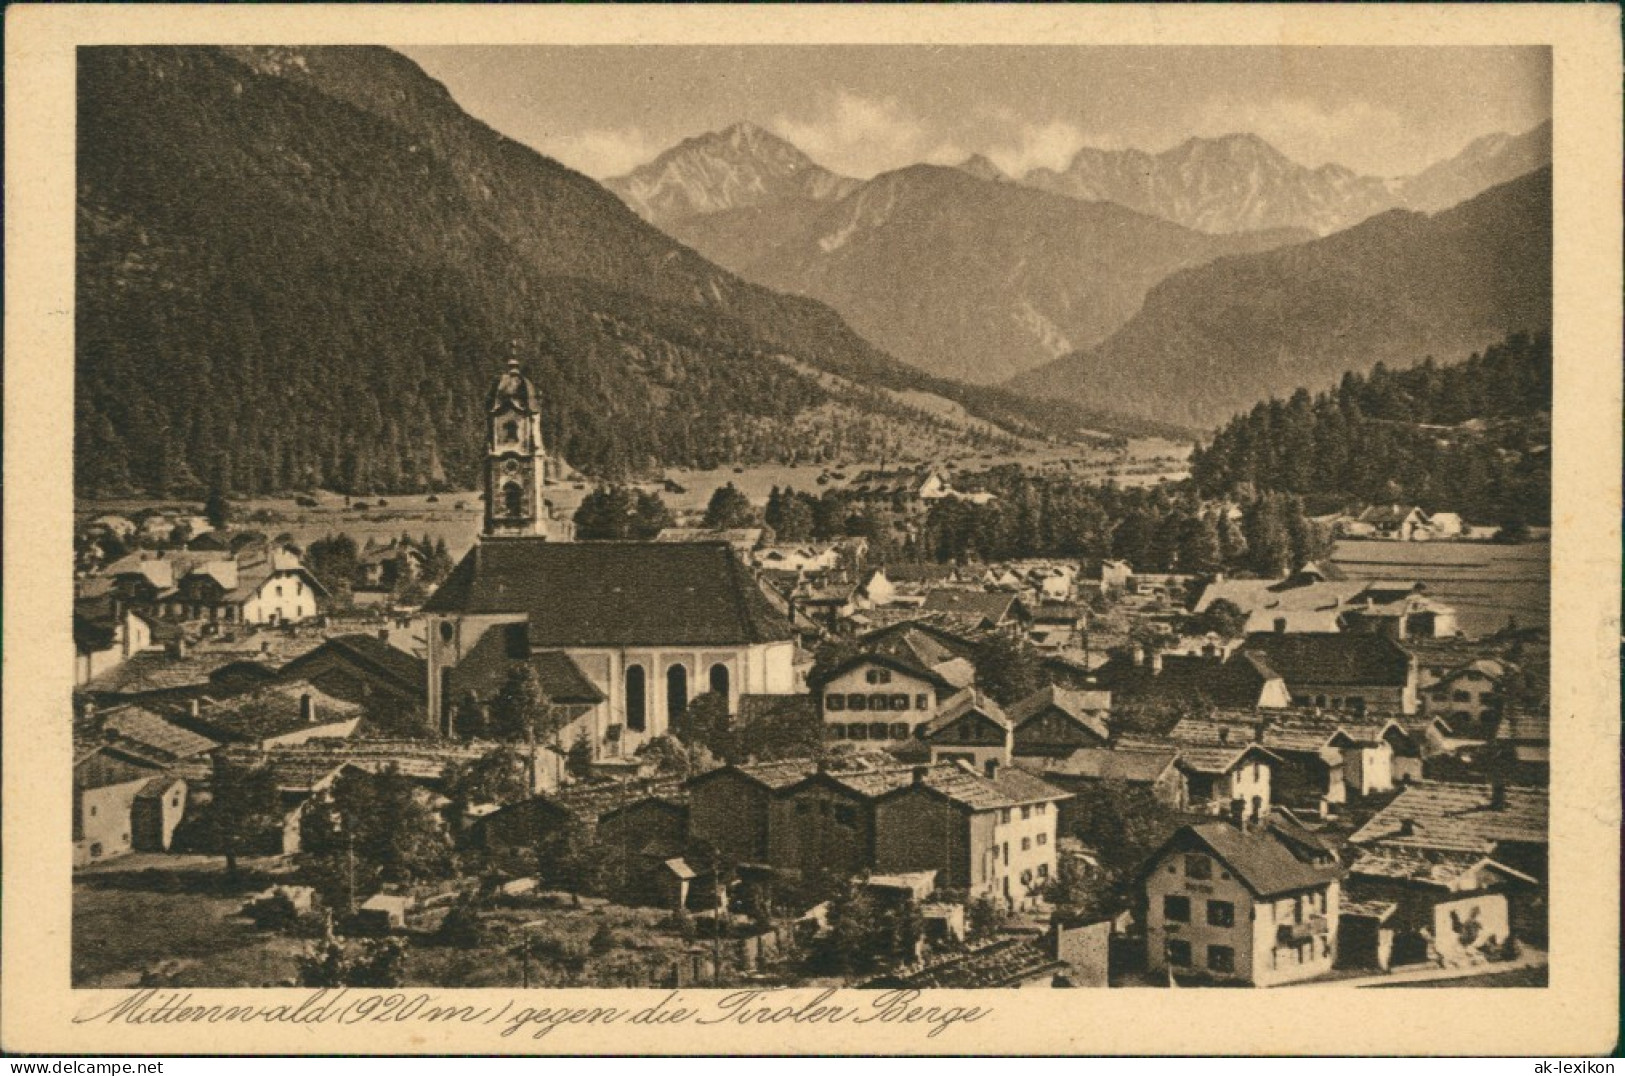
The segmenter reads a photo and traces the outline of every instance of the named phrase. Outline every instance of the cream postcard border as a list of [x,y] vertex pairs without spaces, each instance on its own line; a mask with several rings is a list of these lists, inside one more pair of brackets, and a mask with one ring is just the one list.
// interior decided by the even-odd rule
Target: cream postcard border
[[[73,5],[10,6],[6,13],[6,222],[4,560],[3,950],[0,963],[0,1049],[46,1053],[702,1053],[1595,1054],[1610,1051],[1617,1036],[1619,972],[1619,635],[1621,380],[1621,116],[1620,9],[1606,5],[1239,5],[606,7]],[[83,44],[202,43],[520,43],[572,44],[755,43],[1421,45],[1549,44],[1554,49],[1555,393],[1552,618],[1553,692],[1551,986],[1541,989],[1364,990],[1301,988],[1272,991],[976,991],[932,992],[929,1004],[991,1007],[990,1014],[929,1038],[920,1025],[566,1026],[538,1041],[483,1026],[73,1023],[118,1001],[125,992],[70,990],[69,646],[74,259],[74,47]],[[654,991],[439,991],[445,1003],[644,1006],[663,995]],[[198,991],[191,1004],[298,1003],[309,991]],[[873,992],[847,992],[839,1001],[869,1007]],[[720,992],[693,990],[684,995],[713,1005]]]

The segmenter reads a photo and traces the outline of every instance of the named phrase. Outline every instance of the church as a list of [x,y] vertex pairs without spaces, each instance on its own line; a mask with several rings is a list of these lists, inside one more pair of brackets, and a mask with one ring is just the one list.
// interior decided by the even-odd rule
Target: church
[[666,730],[694,696],[711,690],[727,696],[732,714],[740,695],[794,693],[794,643],[788,626],[768,604],[751,574],[723,543],[573,542],[565,522],[553,519],[546,496],[550,474],[537,391],[514,358],[494,384],[486,405],[485,512],[482,537],[424,605],[429,712],[445,734],[454,735],[458,710],[490,702],[517,662],[534,666],[550,701],[565,708],[568,722],[555,746],[565,750],[584,734],[597,761],[626,757]]

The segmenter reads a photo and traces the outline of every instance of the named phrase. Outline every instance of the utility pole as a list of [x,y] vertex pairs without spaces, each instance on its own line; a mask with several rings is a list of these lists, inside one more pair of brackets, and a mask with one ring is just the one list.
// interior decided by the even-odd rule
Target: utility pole
[[351,917],[355,916],[357,911],[356,900],[355,861],[355,840],[353,830],[348,830],[347,835],[347,882],[348,912]]

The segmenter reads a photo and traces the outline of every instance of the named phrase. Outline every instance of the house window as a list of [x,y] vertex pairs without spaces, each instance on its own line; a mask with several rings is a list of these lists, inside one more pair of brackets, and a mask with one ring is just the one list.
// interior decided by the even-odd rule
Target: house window
[[1024,821],[1030,819],[1032,810],[1030,806],[1021,806],[1021,817]]
[[1210,971],[1227,974],[1234,972],[1234,952],[1231,947],[1219,945],[1210,945],[1207,949],[1207,966]]
[[1039,846],[1043,846],[1047,844],[1047,834],[1041,833],[1036,836],[1036,842]]
[[1208,857],[1201,855],[1186,855],[1185,860],[1185,873],[1187,877],[1197,880],[1209,880],[1212,876],[1212,862]]
[[929,696],[923,693],[915,695],[915,705],[916,709],[924,710],[929,708],[930,704]]
[[1022,851],[1029,851],[1031,848],[1031,839],[1027,837],[1023,837],[1021,840],[1021,847]]
[[876,693],[868,696],[868,708],[872,711],[885,711],[889,709],[889,697],[884,694]]
[[1039,816],[1044,816],[1047,812],[1047,803],[1038,803],[1034,809]]
[[855,711],[863,711],[867,710],[867,697],[862,694],[848,694],[847,701],[847,705],[850,710]]
[[836,712],[844,711],[846,708],[846,700],[844,695],[832,693],[825,696],[825,707],[827,711]]
[[709,669],[709,685],[712,692],[727,698],[730,690],[730,672],[726,665],[717,662]]
[[281,598],[283,595],[283,588],[279,583],[275,588],[276,597]]
[[1209,925],[1220,927],[1230,927],[1234,925],[1235,917],[1234,905],[1229,901],[1208,900],[1207,905],[1207,920]]
[[893,711],[901,711],[906,712],[909,708],[909,698],[907,694],[894,694],[889,697],[890,709]]
[[641,665],[629,665],[624,673],[625,689],[625,708],[628,728],[633,731],[643,731],[646,727],[646,673]]
[[1190,922],[1190,901],[1188,897],[1177,895],[1165,895],[1163,905],[1163,912],[1165,920],[1173,922],[1186,923]]
[[869,725],[869,732],[871,740],[884,740],[888,738],[888,725],[883,722],[874,722]]
[[890,738],[896,740],[906,739],[910,736],[909,727],[906,723],[899,722],[890,724]]
[[89,809],[89,812],[92,817],[96,816],[98,812],[97,806],[91,805]]
[[[1047,878],[1049,873],[1048,866],[1046,863],[1040,863],[1037,867],[1037,875],[1041,878]],[[1040,843],[1042,843],[1042,836],[1040,839]]]
[[1471,700],[1471,696],[1469,692],[1459,690],[1452,693],[1452,700],[1458,702],[1467,702]]
[[1192,951],[1190,942],[1178,939],[1170,939],[1167,943],[1167,958],[1170,965],[1177,967],[1190,967],[1192,960]]
[[1000,818],[1000,824],[1009,824],[1011,820],[1011,812],[1009,808],[1001,809]]
[[870,669],[866,674],[866,681],[870,684],[876,685],[883,684],[887,684],[891,682],[891,674],[889,670],[881,669]]
[[849,731],[849,739],[856,741],[864,741],[868,739],[868,730],[867,726],[861,723],[851,723]]

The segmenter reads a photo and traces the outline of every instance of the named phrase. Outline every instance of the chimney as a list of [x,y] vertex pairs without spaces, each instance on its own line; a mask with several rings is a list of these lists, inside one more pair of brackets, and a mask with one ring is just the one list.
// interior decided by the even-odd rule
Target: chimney
[[96,711],[95,702],[87,700],[83,705],[82,712],[84,720],[88,722],[94,718]]
[[1239,828],[1244,828],[1245,818],[1245,804],[1243,800],[1235,799],[1229,803],[1229,819],[1233,824]]
[[377,633],[377,637],[379,641],[388,643],[390,631],[387,627],[378,629]]
[[816,763],[816,772],[820,774],[826,774],[830,772],[830,764],[828,758],[819,758]]
[[1415,832],[1415,825],[1413,820],[1407,817],[1399,820],[1398,836],[1407,837],[1414,836]]
[[923,785],[929,772],[929,766],[915,766],[912,770],[912,783],[915,785]]
[[199,698],[189,699],[188,708],[189,715],[193,718],[198,718],[200,715],[201,706]]
[[1154,675],[1160,675],[1163,670],[1163,652],[1159,649],[1152,649],[1150,657],[1150,664]]
[[1287,619],[1283,617],[1279,617],[1274,619],[1274,633],[1284,635],[1287,630]]
[[998,776],[998,772],[1001,764],[997,758],[990,758],[985,761],[984,765],[986,778],[994,781]]
[[1220,744],[1228,744],[1230,737],[1230,729],[1222,725],[1218,730],[1218,739]]
[[307,692],[300,695],[300,717],[302,722],[309,724],[315,723],[316,717],[316,709],[311,694]]
[[1504,810],[1507,806],[1507,787],[1505,781],[1498,777],[1492,781],[1489,807],[1493,810]]

